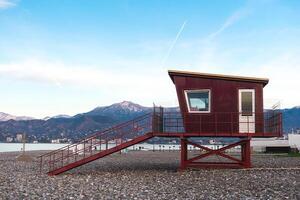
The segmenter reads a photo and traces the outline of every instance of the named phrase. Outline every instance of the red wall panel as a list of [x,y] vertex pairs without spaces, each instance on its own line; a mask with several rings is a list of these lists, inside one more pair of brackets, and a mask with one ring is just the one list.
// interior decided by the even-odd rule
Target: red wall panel
[[[256,114],[255,118],[256,122],[256,128],[255,126],[256,133],[263,133],[263,84],[259,83],[240,81],[203,78],[190,77],[178,76],[174,76],[174,81],[176,88],[179,104],[184,120],[184,125],[187,132],[206,132],[210,133],[214,132],[216,135],[224,133],[238,133],[239,120],[238,109],[238,89],[255,89],[255,110]],[[211,89],[211,113],[189,113],[188,110],[185,97],[184,90],[193,90],[196,89]]]

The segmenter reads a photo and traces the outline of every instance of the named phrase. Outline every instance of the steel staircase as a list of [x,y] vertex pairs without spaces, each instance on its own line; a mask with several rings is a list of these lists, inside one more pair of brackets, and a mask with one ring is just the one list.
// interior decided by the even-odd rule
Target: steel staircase
[[158,116],[154,114],[155,112],[149,113],[137,118],[105,130],[83,139],[76,143],[67,145],[67,146],[40,156],[40,169],[41,173],[45,172],[49,175],[57,175],[72,169],[93,161],[98,159],[120,151],[133,145],[147,140],[153,137],[153,132],[160,127],[157,126],[158,119],[157,121]]
[[[187,144],[199,147],[205,150],[206,147],[185,141],[190,137],[212,137],[221,135],[225,137],[243,137],[248,139],[258,133],[239,133],[236,125],[239,121],[232,120],[241,113],[216,113],[199,117],[199,121],[193,121],[188,124],[188,128],[195,128],[186,132],[183,120],[185,117],[179,112],[165,112],[163,108],[154,106],[153,112],[144,115],[137,118],[96,133],[73,144],[71,144],[59,149],[40,156],[40,171],[45,172],[49,175],[56,175],[117,152],[136,144],[143,142],[153,137],[175,137],[180,138],[181,142],[182,161],[181,166],[182,169],[187,167],[189,162],[194,161],[186,159],[187,151]],[[256,113],[256,124],[263,124],[262,130],[260,130],[260,136],[272,136],[277,137],[282,134],[282,120],[281,113],[272,112],[270,113]],[[242,151],[243,158],[248,158],[247,162],[245,161],[244,166],[250,166],[249,154],[250,144],[249,140],[244,140],[247,142],[236,143],[245,147]],[[229,158],[229,157],[218,150],[218,151],[211,150],[206,156],[213,154],[217,154]],[[193,165],[201,166],[199,162]],[[209,131],[207,127],[213,127]],[[226,118],[226,120],[221,121],[219,120]],[[231,160],[238,161],[231,157]]]

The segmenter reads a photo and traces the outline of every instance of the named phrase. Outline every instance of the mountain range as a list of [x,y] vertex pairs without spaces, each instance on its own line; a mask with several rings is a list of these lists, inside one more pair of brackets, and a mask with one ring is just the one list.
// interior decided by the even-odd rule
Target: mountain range
[[34,119],[33,117],[21,116],[16,116],[12,115],[2,112],[0,112],[0,121],[17,120],[15,121],[26,120],[30,120]]
[[[29,141],[37,140],[41,142],[48,142],[52,139],[63,138],[67,138],[72,140],[76,140],[93,133],[96,131],[101,130],[128,120],[152,111],[152,107],[145,107],[138,104],[127,101],[122,102],[113,104],[109,106],[98,107],[88,112],[75,115],[76,116],[59,115],[42,119],[36,119],[29,117],[22,116],[22,117],[15,116],[4,113],[0,113],[0,141],[5,141],[7,137],[14,137],[19,133],[26,133]],[[300,107],[295,107],[290,109],[282,109],[284,131],[289,132],[294,129],[300,128]],[[179,108],[166,108],[173,110],[179,110]]]
[[68,138],[74,140],[79,139],[96,131],[101,130],[144,114],[150,112],[152,108],[143,106],[127,101],[113,104],[109,106],[98,107],[88,112],[75,115],[76,116],[60,115],[52,117],[47,117],[43,119],[22,118],[14,116],[5,120],[0,121],[0,141],[4,141],[8,137],[15,137],[19,133],[26,133],[29,141],[37,140],[43,142],[48,142],[52,139],[61,138]]

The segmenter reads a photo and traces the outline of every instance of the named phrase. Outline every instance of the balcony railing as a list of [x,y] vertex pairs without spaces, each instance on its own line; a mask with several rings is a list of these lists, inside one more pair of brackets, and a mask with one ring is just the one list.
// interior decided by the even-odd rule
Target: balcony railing
[[231,136],[248,135],[260,137],[278,137],[282,136],[282,114],[277,111],[268,111],[260,113],[253,113],[225,112],[217,112],[205,114],[197,114],[185,113],[183,117],[180,112],[164,112],[164,108],[155,108],[153,116],[153,131],[156,132],[169,134],[167,133],[193,133],[201,135],[214,136]]

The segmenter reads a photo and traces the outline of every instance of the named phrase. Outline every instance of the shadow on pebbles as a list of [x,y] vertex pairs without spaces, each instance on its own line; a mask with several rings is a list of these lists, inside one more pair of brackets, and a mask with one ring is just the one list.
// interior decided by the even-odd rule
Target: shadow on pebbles
[[[208,170],[202,169],[194,170],[178,171],[179,161],[179,152],[156,152],[136,151],[123,154],[115,154],[82,166],[60,175],[51,177],[44,174],[39,174],[39,162],[18,162],[14,160],[18,153],[0,153],[0,199],[173,199],[291,199],[300,199],[300,157],[281,157],[269,155],[256,155],[252,156],[253,168],[248,170],[242,169],[230,169]],[[37,156],[42,152],[30,152],[30,156]]]

